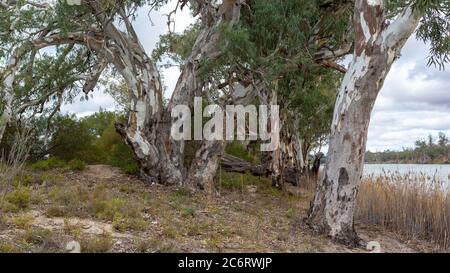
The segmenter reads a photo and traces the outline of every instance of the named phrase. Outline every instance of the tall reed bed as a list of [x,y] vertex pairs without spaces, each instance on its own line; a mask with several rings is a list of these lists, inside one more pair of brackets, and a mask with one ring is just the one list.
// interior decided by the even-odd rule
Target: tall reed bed
[[436,176],[430,178],[426,175],[422,173],[417,174],[411,173],[406,174],[394,173],[385,173],[384,175],[374,176],[370,176],[363,179],[359,190],[356,213],[357,219],[363,223],[370,225],[377,225],[401,234],[408,238],[413,238],[424,239],[437,244],[444,249],[450,249],[450,193],[447,181],[442,181]]

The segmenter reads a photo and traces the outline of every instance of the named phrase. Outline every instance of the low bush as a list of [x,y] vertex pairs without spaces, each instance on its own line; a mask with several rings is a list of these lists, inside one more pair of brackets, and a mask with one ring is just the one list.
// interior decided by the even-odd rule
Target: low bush
[[113,244],[112,238],[110,234],[104,234],[99,236],[98,236],[90,238],[91,237],[84,237],[80,239],[80,241],[81,251],[85,253],[103,253],[108,252],[111,248]]
[[31,192],[29,188],[23,186],[19,186],[17,189],[7,194],[5,198],[8,203],[16,207],[20,210],[26,209],[29,208],[31,201]]
[[242,144],[237,141],[235,141],[226,145],[225,151],[227,154],[235,156],[247,161],[252,162],[256,161],[255,160],[255,157],[248,151],[242,146]]
[[67,165],[67,168],[70,170],[77,171],[81,171],[85,169],[86,165],[87,164],[83,161],[78,159],[74,159],[70,161],[69,161]]
[[31,165],[31,168],[35,170],[46,171],[53,169],[64,168],[68,165],[67,164],[64,160],[60,159],[57,157],[50,157],[49,159],[45,160],[39,161]]
[[12,223],[18,228],[21,229],[28,229],[32,222],[34,218],[31,214],[22,214],[17,216],[12,219]]

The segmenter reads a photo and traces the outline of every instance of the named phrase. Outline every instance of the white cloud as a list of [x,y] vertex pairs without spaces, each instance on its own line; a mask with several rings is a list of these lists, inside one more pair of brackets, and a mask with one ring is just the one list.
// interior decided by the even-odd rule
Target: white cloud
[[427,67],[427,59],[429,47],[412,37],[406,44],[401,57],[393,66],[380,93],[374,108],[371,123],[369,129],[368,149],[375,151],[387,149],[396,150],[406,147],[413,147],[415,140],[426,137],[431,134],[436,136],[440,131],[450,134],[450,71],[439,71],[436,67]]
[[[393,66],[386,80],[384,87],[381,91],[373,112],[373,117],[369,130],[368,149],[372,150],[397,149],[413,146],[416,139],[425,137],[430,133],[435,135],[440,131],[450,133],[450,71],[440,71],[433,67],[427,67],[428,46],[418,41],[413,37],[406,44],[401,57]],[[172,2],[160,11],[154,11],[148,16],[148,8],[139,10],[139,15],[134,23],[137,32],[147,53],[151,54],[160,36],[168,31],[166,15],[174,8],[175,2]],[[78,102],[76,99],[74,104],[64,106],[62,112],[76,113],[81,116],[98,111],[99,107],[107,109],[114,109],[114,100],[108,95],[97,90],[93,99],[86,102]],[[174,67],[161,72],[167,90],[165,97],[170,97],[180,73],[178,68]],[[194,22],[186,8],[183,12],[178,11],[174,18],[176,22],[175,30],[180,33],[190,24]]]
[[[167,21],[167,14],[175,8],[176,1],[172,1],[160,10],[149,13],[149,8],[147,7],[140,9],[137,17],[133,24],[142,44],[150,56],[157,43],[160,35],[166,34],[168,30]],[[63,105],[61,111],[68,114],[75,114],[80,117],[88,115],[97,112],[100,107],[107,110],[113,110],[117,109],[113,98],[108,94],[98,90],[91,94],[94,97],[87,101],[79,101],[85,94],[81,94],[75,99],[72,104]],[[163,95],[167,98],[170,97],[180,74],[178,67],[174,67],[161,71],[163,79],[164,85],[167,86],[167,92]],[[183,11],[178,10],[172,17],[176,21],[175,28],[175,32],[181,32],[196,20],[189,14],[188,8],[184,8]]]
[[79,94],[76,98],[73,99],[73,103],[68,103],[62,106],[61,109],[62,113],[69,114],[74,114],[79,117],[83,117],[94,113],[99,111],[100,107],[101,109],[109,111],[113,111],[118,109],[114,99],[109,95],[100,90],[96,90],[90,94],[89,100],[81,100],[86,95],[83,93]]

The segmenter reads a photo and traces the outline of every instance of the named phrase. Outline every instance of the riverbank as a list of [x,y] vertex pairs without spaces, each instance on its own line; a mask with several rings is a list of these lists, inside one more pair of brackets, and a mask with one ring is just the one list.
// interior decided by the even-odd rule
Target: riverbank
[[[65,171],[27,172],[15,186],[14,191],[7,196],[2,208],[0,224],[0,252],[65,252],[65,245],[72,240],[80,242],[82,251],[87,252],[369,252],[361,248],[348,248],[330,241],[327,237],[314,234],[301,221],[306,215],[313,192],[305,188],[288,187],[283,191],[274,190],[267,181],[247,175],[223,173],[220,177],[218,192],[213,196],[202,193],[193,194],[182,189],[145,185],[134,177],[123,174],[117,168],[102,166],[89,166],[83,171]],[[367,241],[380,241],[383,252],[431,252],[439,250],[437,245],[417,239],[408,239],[386,229],[358,222],[357,229],[362,238]]]

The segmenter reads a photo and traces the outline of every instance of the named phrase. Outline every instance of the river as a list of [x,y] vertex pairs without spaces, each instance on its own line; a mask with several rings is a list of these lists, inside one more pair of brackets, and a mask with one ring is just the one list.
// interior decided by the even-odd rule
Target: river
[[438,178],[441,182],[445,182],[450,183],[450,165],[426,164],[365,164],[364,171],[364,175],[368,176],[373,174],[375,176],[386,173],[387,174],[398,173],[402,175],[409,174],[425,175],[430,178]]

